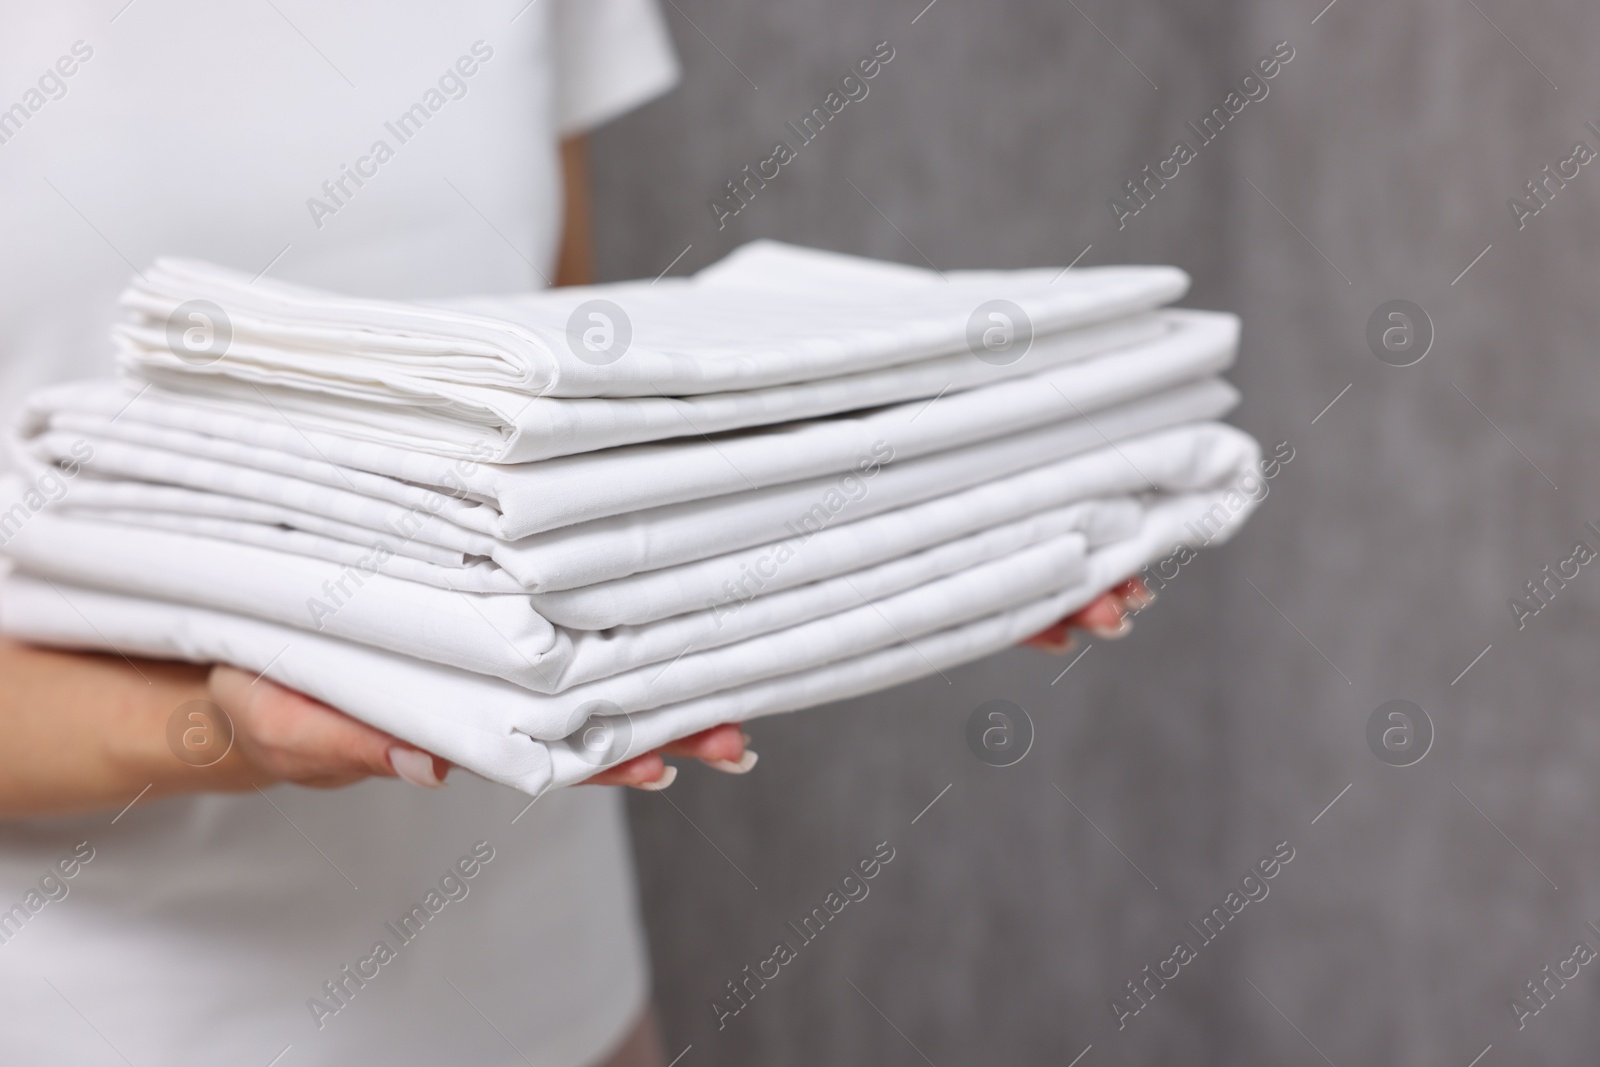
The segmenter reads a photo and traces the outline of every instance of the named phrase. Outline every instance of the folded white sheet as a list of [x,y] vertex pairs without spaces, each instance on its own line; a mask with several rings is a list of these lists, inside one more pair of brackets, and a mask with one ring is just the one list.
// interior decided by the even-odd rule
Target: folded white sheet
[[[642,575],[593,599],[648,621],[596,631],[549,624],[538,597],[467,594],[404,580],[365,568],[203,537],[43,512],[21,527],[4,548],[28,572],[74,584],[205,606],[275,621],[505,679],[548,694],[696,652],[746,642],[733,654],[745,667],[718,669],[730,676],[765,657],[749,640],[857,608],[866,600],[896,595],[973,568],[983,568],[985,594],[968,598],[967,611],[1012,579],[1035,582],[1025,551],[1047,544],[1052,564],[1060,567],[1137,532],[1154,495],[1191,500],[1197,515],[1215,504],[1231,515],[1230,494],[1241,504],[1259,453],[1248,435],[1211,423],[1137,439],[1009,480],[862,521],[850,540],[845,525],[781,546],[752,571],[745,559]],[[955,606],[918,609],[924,624],[951,625]],[[582,604],[583,590],[554,595]]]
[[[186,467],[190,485],[243,496],[256,495],[227,487],[229,468],[248,480],[256,471],[376,497],[407,508],[425,507],[465,528],[505,540],[627,512],[806,479],[892,458],[904,460],[1039,426],[1093,416],[1097,411],[1222,371],[1233,361],[1238,320],[1216,312],[1164,311],[1160,337],[1011,381],[854,414],[710,437],[693,424],[679,427],[682,439],[516,465],[451,461],[409,449],[332,446],[332,454],[301,434],[282,412],[269,412],[267,420],[209,415],[214,432],[198,434],[180,414],[154,409],[146,422],[144,397],[127,398],[105,384],[65,387],[41,393],[31,402],[22,433],[39,459],[61,459],[80,439],[96,446],[96,469],[148,481],[176,481],[160,475],[161,463]],[[259,440],[263,426],[278,430],[271,445]],[[351,462],[368,462],[378,473],[351,470]],[[419,484],[454,497],[434,501]],[[459,540],[434,543],[473,551]]]
[[[331,535],[332,523],[368,531],[365,541],[377,533],[447,548],[460,555],[489,556],[498,539],[450,520],[472,504],[427,490],[416,490],[416,496],[426,502],[407,507],[361,491],[361,472],[352,472],[348,485],[329,485],[215,458],[225,444],[202,438],[191,443],[192,451],[182,452],[130,443],[85,431],[48,431],[29,440],[24,456],[47,466],[67,462],[73,448],[91,448],[94,458],[82,465],[83,500],[107,501],[113,493],[131,510],[168,510],[186,506],[195,496],[170,493],[174,486],[211,496],[203,514],[250,521],[264,503],[284,521],[299,526],[301,515],[317,516],[314,531]],[[21,464],[27,474],[39,473],[24,460]],[[229,504],[230,500],[247,501],[244,506]]]
[[[190,455],[101,439],[62,507],[87,515],[102,511],[113,496],[117,510],[168,514],[162,525],[316,555],[350,565],[372,560],[376,549],[412,540],[464,553],[464,570],[398,555],[378,565],[386,573],[466,592],[564,591],[804,536],[990,482],[1067,457],[1109,448],[1109,455],[1066,470],[1059,491],[1028,482],[1051,506],[1090,496],[1134,492],[1175,463],[1180,469],[1209,438],[1176,438],[1150,447],[1148,460],[1130,462],[1115,442],[1222,415],[1234,405],[1236,393],[1214,378],[1077,419],[959,449],[833,476],[587,522],[507,543],[446,520],[455,499],[432,493],[432,505],[404,507],[354,491]],[[296,514],[314,513],[372,532],[365,539],[337,545],[326,527],[295,534]],[[175,481],[210,494],[203,523],[186,517],[181,499],[155,483]],[[38,456],[63,457],[85,440],[62,430],[36,435],[30,443]],[[246,520],[255,505],[228,510],[235,498],[269,504],[282,527],[261,522],[231,528],[216,521],[219,515]],[[577,625],[585,608],[574,605],[562,617]],[[132,479],[103,492],[104,478]],[[1007,518],[1027,513],[1012,504]]]
[[[853,472],[601,519],[497,545],[493,558],[532,592],[567,590],[781,540],[934,498],[1062,458],[1109,446],[1113,456],[1130,437],[1221,415],[1235,404],[1237,393],[1215,378],[1081,419],[880,467],[869,480]],[[1116,465],[1125,474],[1145,480],[1133,465]]]
[[[730,645],[699,651],[691,650],[671,660],[602,678],[555,694],[527,691],[511,727],[542,740],[556,740],[577,730],[598,703],[631,713],[693,699],[721,690],[813,668],[973,621],[1080,582],[1086,572],[1081,535],[1066,535],[876,600],[858,598],[854,606],[812,621]],[[285,640],[289,652],[306,632],[295,629]],[[423,624],[442,629],[447,616]],[[478,627],[480,641],[487,629]]]
[[485,596],[452,592],[383,575],[351,571],[328,562],[213,539],[47,515],[40,516],[7,545],[7,554],[29,573],[70,584],[212,608],[276,622],[511,681],[538,692],[553,693],[650,664],[670,661],[688,650],[720,647],[861,605],[862,600],[893,594],[1048,541],[1066,564],[1085,555],[1087,525],[1124,536],[1138,527],[1140,508],[1128,501],[1095,501],[1049,511],[828,580],[753,599],[736,611],[700,610],[644,625],[595,632],[550,625],[537,613],[528,596]]
[[[1168,303],[1186,291],[1187,277],[1171,267],[1111,267],[1080,270],[966,271],[938,275],[768,242],[754,242],[694,279],[675,279],[421,304],[358,299],[248,276],[195,261],[158,260],[122,298],[142,321],[122,330],[125,365],[141,375],[228,378],[434,412],[442,418],[514,431],[473,392],[484,387],[546,397],[685,396],[803,382],[966,351],[972,318],[988,301],[1009,300],[1038,336],[1123,317]],[[195,299],[221,307],[229,342],[201,360],[189,349],[181,359],[168,333],[191,327],[187,317],[170,324],[171,314]],[[590,353],[575,338],[595,326],[613,331],[605,351]],[[610,322],[589,319],[582,306],[599,298],[611,302]]]
[[403,407],[262,383],[164,370],[137,371],[128,389],[119,391],[118,407],[138,393],[144,419],[227,437],[243,428],[243,440],[391,474],[393,450],[420,451],[449,458],[518,463],[697,433],[707,434],[809,418],[968,389],[1026,375],[1156,338],[1170,327],[1157,313],[1144,314],[1039,339],[1015,363],[989,364],[967,352],[817,380],[758,389],[683,397],[574,398],[530,397],[504,388],[469,387],[473,401],[484,409],[483,426],[443,417],[428,408]]
[[[1011,606],[1048,588],[1059,588],[1081,578],[1084,567],[1083,538],[1069,533],[872,601],[858,593],[842,611],[738,642],[699,650],[680,640],[677,656],[566,688],[553,672],[531,658],[504,672],[531,693],[522,728],[546,738],[562,736],[579,724],[571,719],[577,708],[595,700],[611,701],[626,711],[636,711],[811,666],[964,622]],[[490,647],[501,645],[501,664],[519,657],[516,642],[549,644],[553,629],[521,605],[522,633],[502,628],[507,616],[518,616],[514,605],[428,605],[410,626],[378,625],[389,631],[403,630],[408,653],[433,663],[441,659],[441,649],[463,650],[477,664],[497,658]],[[352,597],[347,606],[369,605],[374,609],[405,610],[409,597],[392,587]],[[571,641],[562,641],[559,649],[537,658],[572,663]],[[680,633],[690,627],[671,621],[653,626]],[[591,646],[605,641],[608,635],[584,634]],[[524,633],[529,625],[542,632],[535,643]],[[372,612],[364,608],[354,622],[369,622]],[[498,607],[501,620],[492,620],[484,609]],[[473,640],[487,649],[474,653]],[[670,653],[669,642],[656,644]],[[650,644],[648,633],[639,644]]]
[[1229,427],[1213,423],[1198,423],[1125,440],[1115,448],[1098,449],[838,525],[799,524],[780,539],[720,555],[571,589],[533,594],[535,608],[550,621],[576,629],[598,629],[641,624],[702,608],[724,616],[773,593],[866,568],[949,540],[970,536],[1054,509],[1074,510],[1078,501],[1094,501],[1081,528],[1093,549],[1129,535],[1127,510],[1148,507],[1151,485],[1165,494],[1223,492],[1246,481],[1259,451],[1253,439]]
[[[283,547],[298,539],[317,547],[303,554],[317,555],[332,547],[340,562],[350,563],[370,554],[374,531],[321,516],[253,501],[171,487],[85,478],[79,485],[83,491],[59,509],[64,512],[81,512],[99,520],[177,531],[268,547]],[[425,563],[437,569],[456,571],[470,568],[475,562],[465,554],[412,539],[393,538],[389,550],[410,562]],[[131,495],[122,491],[137,487],[139,500],[120,501],[115,498]],[[241,514],[239,519],[214,514],[219,510]],[[514,583],[499,591],[517,592]]]
[[[324,535],[265,521],[235,520],[181,512],[97,508],[84,502],[94,494],[87,492],[55,508],[61,515],[85,517],[93,521],[121,523],[130,527],[161,530],[299,555],[369,571],[374,568],[386,575],[453,591],[488,594],[527,593],[512,575],[491,560],[456,554],[442,561],[425,557],[435,551],[451,556],[448,551],[400,537],[391,537],[368,530],[352,532],[349,537]],[[80,485],[86,489],[97,484],[87,480]],[[214,498],[231,503],[235,498]]]
[[[701,609],[719,609],[769,593],[866,567],[952,539],[1088,498],[1145,489],[1144,478],[1160,479],[1177,491],[1222,484],[1243,447],[1231,430],[1202,424],[1158,434],[1148,443],[1124,443],[1124,458],[1090,452],[859,520],[845,513],[837,525],[804,524],[780,541],[566,591],[532,595],[532,604],[551,621],[578,629],[598,630],[640,624]],[[461,592],[503,593],[523,591],[519,582],[493,562],[429,561],[406,558],[408,549],[442,553],[446,550],[352,526],[325,537],[288,527],[304,525],[313,530],[327,523],[303,523],[301,513],[240,499],[129,482],[104,482],[85,477],[52,509],[56,514],[135,527],[148,527],[299,554]],[[1093,546],[1124,535],[1124,526],[1114,509],[1090,511],[1084,531]],[[213,513],[232,507],[250,521],[213,518]],[[21,491],[0,486],[0,511]],[[7,550],[23,554],[40,541],[34,536]],[[385,560],[375,552],[378,545],[396,555]],[[88,557],[90,549],[74,546],[70,552]]]
[[[923,633],[893,597],[858,610],[855,624],[872,639],[863,646],[814,632],[794,644],[791,664],[814,663],[832,649],[840,655],[819,665],[767,675],[756,681],[714,686],[689,699],[669,697],[695,688],[690,681],[669,681],[689,656],[652,682],[629,681],[606,688],[582,687],[554,699],[533,694],[510,683],[275,624],[212,610],[108,593],[13,574],[0,588],[0,631],[35,642],[195,661],[234,663],[329,703],[478,773],[536,795],[551,785],[573,784],[607,765],[723,721],[738,721],[859,695],[953,667],[1007,647],[1090,601],[1097,594],[1193,536],[1188,525],[1200,516],[1194,500],[1173,500],[1151,507],[1136,535],[1091,553],[1081,579],[1035,586],[1006,608],[945,629]],[[578,730],[596,714],[612,727],[612,745],[595,750],[593,729]],[[621,695],[640,712],[612,703],[601,692]],[[896,624],[911,627],[910,638],[889,634]],[[691,670],[697,675],[711,666],[707,660]]]

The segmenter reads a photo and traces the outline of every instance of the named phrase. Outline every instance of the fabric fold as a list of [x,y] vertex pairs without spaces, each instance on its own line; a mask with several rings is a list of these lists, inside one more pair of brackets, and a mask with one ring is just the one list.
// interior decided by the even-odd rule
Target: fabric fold
[[682,397],[574,398],[532,396],[489,386],[454,386],[461,395],[453,415],[426,405],[383,403],[218,376],[195,380],[181,371],[129,368],[133,381],[116,395],[106,414],[113,415],[136,394],[146,419],[346,464],[423,482],[428,476],[392,468],[419,449],[423,454],[496,463],[520,463],[681,436],[687,432],[714,433],[815,417],[989,385],[1157,338],[1171,329],[1160,313],[1147,313],[1039,340],[1014,362],[988,363],[965,351],[905,365],[780,386]]
[[[1077,270],[927,272],[920,284],[893,284],[894,311],[886,314],[883,286],[856,279],[850,286],[802,284],[808,264],[840,257],[762,241],[742,250],[743,270],[765,274],[762,285],[739,284],[740,270],[725,270],[701,279],[668,279],[421,304],[355,298],[259,278],[192,260],[160,259],[127,289],[122,301],[139,319],[119,330],[125,366],[138,371],[262,382],[351,399],[386,401],[447,410],[459,385],[509,388],[530,397],[683,396],[791,384],[961,352],[967,347],[970,320],[985,304],[1004,299],[1037,334],[1058,333],[1151,309],[1182,296],[1187,276],[1171,267],[1108,267]],[[617,356],[589,352],[568,339],[573,328],[627,330],[628,344]],[[169,333],[208,329],[198,359],[192,346],[180,355]],[[596,324],[583,311],[594,300],[608,301],[610,320]],[[788,270],[798,284],[783,289],[772,284]],[[229,343],[217,344],[215,331],[225,327]]]

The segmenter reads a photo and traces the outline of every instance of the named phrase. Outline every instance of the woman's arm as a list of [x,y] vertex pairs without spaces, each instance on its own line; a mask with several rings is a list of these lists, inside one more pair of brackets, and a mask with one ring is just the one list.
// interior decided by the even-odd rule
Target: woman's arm
[[[0,820],[120,809],[134,800],[195,792],[237,792],[283,782],[321,788],[341,787],[370,776],[401,777],[420,786],[442,786],[450,764],[385,733],[297,693],[229,667],[204,668],[182,664],[41,649],[0,640]],[[703,761],[723,771],[750,769],[740,728],[726,724],[665,747],[665,753]],[[184,730],[214,726],[217,716],[194,718],[199,701],[221,710],[233,738],[213,764],[198,767],[178,755]],[[636,785],[661,782],[667,769],[660,753],[649,753],[603,772],[593,784]]]
[[183,764],[164,750],[165,718],[182,703],[207,697],[206,671],[191,666],[145,662],[136,667],[114,657],[60,653],[0,640],[0,808],[0,817],[61,814],[125,804],[156,779],[163,793],[171,791],[165,779],[183,770]]
[[[202,791],[234,792],[284,781],[323,787],[347,784],[370,775],[395,776],[399,767],[420,784],[441,781],[447,765],[392,737],[273,684],[233,670],[42,649],[0,639],[0,818],[34,817],[122,807],[135,799]],[[202,701],[223,709],[234,738],[209,766],[195,766],[181,758],[169,738],[208,720],[190,717]]]
[[592,212],[587,144],[584,137],[575,137],[562,142],[560,149],[564,188],[564,217],[555,284],[559,286],[584,285],[592,284],[595,279],[593,247]]

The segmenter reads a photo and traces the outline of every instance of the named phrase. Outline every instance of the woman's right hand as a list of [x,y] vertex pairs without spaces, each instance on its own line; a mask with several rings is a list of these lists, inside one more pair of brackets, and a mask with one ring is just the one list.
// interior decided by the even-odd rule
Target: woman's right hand
[[[420,787],[443,786],[450,763],[303,695],[230,667],[205,668],[176,663],[43,649],[0,640],[0,819],[50,816],[97,810],[119,810],[136,800],[193,792],[238,792],[285,782],[316,788],[337,788],[370,777],[400,777]],[[603,771],[585,783],[664,789],[677,772],[663,760],[663,754],[701,761],[716,769],[737,774],[752,768],[756,759],[739,727],[725,723]],[[218,743],[231,726],[231,743]],[[209,705],[226,715],[226,727]],[[212,757],[206,745],[224,749]]]
[[232,722],[233,745],[224,757],[206,771],[216,770],[206,786],[213,790],[241,790],[284,782],[315,788],[338,788],[368,777],[399,777],[419,787],[443,787],[450,763],[371,726],[297,692],[228,666],[212,667],[208,680],[209,697]]
[[[442,787],[450,763],[303,695],[227,666],[212,669],[209,681],[211,697],[234,724],[234,749],[240,758],[226,771],[228,785],[212,788],[245,788],[283,781],[319,788],[336,788],[369,776],[398,776],[418,786]],[[738,726],[724,723],[602,771],[582,784],[630,786],[648,790],[664,789],[676,777],[676,769],[664,762],[663,754],[698,760],[727,773],[745,773],[755,765],[756,753],[746,748],[746,737]]]
[[1131,615],[1140,611],[1155,601],[1155,595],[1140,578],[1134,577],[1103,593],[1073,614],[1025,640],[1024,645],[1055,654],[1065,654],[1077,648],[1072,631],[1082,629],[1101,639],[1114,640],[1126,636],[1132,625]]
[[341,787],[367,777],[400,777],[419,785],[442,786],[448,763],[302,695],[229,667],[204,668],[185,664],[43,649],[0,639],[0,818],[40,817],[96,810],[120,810],[134,800],[194,792],[239,792],[283,782],[323,788]]

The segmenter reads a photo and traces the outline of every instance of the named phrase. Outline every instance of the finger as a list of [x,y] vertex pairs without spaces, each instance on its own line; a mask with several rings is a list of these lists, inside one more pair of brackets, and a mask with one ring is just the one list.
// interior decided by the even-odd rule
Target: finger
[[663,747],[662,751],[667,754],[700,760],[714,769],[733,774],[747,774],[755,765],[759,757],[753,750],[747,747],[748,739],[738,724],[725,723],[671,743]]
[[675,768],[668,767],[659,753],[651,752],[624,762],[594,775],[580,783],[584,785],[618,785],[638,788],[650,786],[661,789],[670,784],[675,775]]
[[1124,618],[1124,601],[1112,591],[1100,595],[1083,608],[1043,631],[1025,640],[1024,644],[1047,651],[1059,653],[1072,650],[1075,646],[1070,630],[1083,629],[1101,638],[1115,639],[1125,635],[1131,628],[1131,622]]
[[1083,629],[1099,637],[1111,639],[1122,636],[1128,628],[1124,625],[1121,599],[1112,593],[1105,593],[1065,620],[1069,626]]
[[1140,611],[1155,601],[1155,595],[1139,577],[1133,577],[1095,598],[1089,604],[1052,626],[1026,639],[1024,645],[1059,654],[1070,651],[1077,646],[1070,630],[1082,629],[1104,639],[1116,639],[1126,635],[1132,629],[1128,614]]
[[368,776],[399,777],[418,785],[441,786],[450,764],[302,694],[221,665],[212,671],[212,693],[234,721],[239,743],[251,760],[281,778],[307,784],[346,783]]
[[262,679],[248,683],[246,711],[249,737],[307,775],[362,773],[379,776],[393,776],[396,772],[388,756],[397,739],[301,694]]
[[1156,601],[1156,595],[1140,578],[1135,577],[1120,585],[1114,591],[1123,601],[1124,607],[1135,612],[1141,611]]
[[387,750],[387,761],[396,775],[410,784],[425,788],[440,788],[446,785],[446,776],[451,767],[450,763],[425,751],[403,743],[394,743]]
[[1076,642],[1066,621],[1061,621],[1022,642],[1030,647],[1057,654],[1068,652],[1076,646]]

